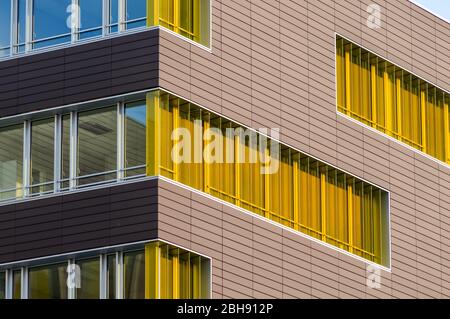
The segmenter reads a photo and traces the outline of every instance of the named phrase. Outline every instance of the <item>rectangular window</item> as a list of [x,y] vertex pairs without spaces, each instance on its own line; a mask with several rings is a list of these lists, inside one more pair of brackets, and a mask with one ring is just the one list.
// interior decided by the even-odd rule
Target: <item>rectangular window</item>
[[60,186],[62,190],[66,190],[69,188],[70,168],[70,121],[71,117],[69,113],[62,116],[61,126],[61,181]]
[[146,152],[145,153],[146,145],[146,105],[145,100],[141,102],[137,102],[126,104],[125,109],[125,137],[124,141],[125,145],[125,176],[128,177],[145,174]]
[[67,299],[68,295],[67,278],[67,263],[63,263],[59,264],[49,265],[29,269],[28,278],[28,299]]
[[448,123],[449,109],[445,101],[449,99],[449,94],[430,84],[418,78],[412,74],[345,39],[338,36],[336,41],[336,53],[337,107],[339,112],[343,113],[443,162],[450,163],[450,135],[448,131]]
[[77,299],[98,299],[100,296],[100,260],[98,257],[93,259],[89,259],[77,261],[76,264],[80,270],[79,286],[76,290],[76,295]]
[[25,52],[26,34],[26,6],[27,0],[18,0],[18,6],[17,11],[18,9],[17,20],[17,37],[15,40],[16,49],[17,53],[20,53]]
[[0,272],[0,300],[5,299],[6,297],[6,276],[5,272],[1,271]]
[[145,266],[144,251],[136,251],[134,252],[129,252],[124,254],[123,259],[123,266],[124,270],[123,279],[124,299],[145,299]]
[[41,194],[51,192],[53,191],[54,171],[54,118],[48,119],[31,122],[31,162],[30,173],[31,180],[30,182],[32,194]]
[[24,128],[23,124],[0,128],[0,199],[3,200],[18,198],[23,196],[23,134]]
[[22,271],[19,269],[15,269],[17,270],[13,270],[13,276],[12,274],[13,279],[12,288],[12,299],[21,299],[22,293]]
[[69,42],[71,41],[72,21],[71,14],[72,0],[33,0],[33,13],[32,36],[33,48],[40,48]]
[[79,39],[84,39],[93,37],[102,36],[103,16],[103,0],[79,0],[79,25],[77,31],[79,35]]
[[111,255],[107,255],[107,268],[106,281],[107,279],[106,288],[107,293],[105,298],[110,299],[116,299],[117,297],[116,293],[117,285],[117,272],[116,261],[117,259],[115,254]]
[[117,107],[109,107],[90,111],[82,112],[78,114],[78,122],[77,169],[78,185],[84,185],[108,181],[116,178],[117,160]]
[[125,19],[126,29],[134,29],[132,28],[142,27],[146,26],[147,0],[125,0]]
[[[383,265],[389,265],[388,193],[278,142],[248,129],[192,104],[162,91],[155,91],[148,94],[149,128],[148,154],[150,161],[147,166],[147,175],[161,175],[222,199],[274,221],[367,259]],[[171,136],[174,131],[183,133],[172,140]]]
[[109,15],[109,20],[107,26],[109,34],[110,33],[114,33],[118,32],[118,13],[119,9],[118,1],[120,0],[109,0],[109,12],[108,17]]
[[149,8],[148,25],[160,25],[190,39],[206,46],[210,46],[210,0],[148,0]]
[[0,58],[5,57],[10,55],[11,27],[11,1],[0,1]]
[[[159,260],[160,274],[159,282],[155,285],[150,287],[150,290],[159,288],[160,298],[167,299],[205,299],[210,298],[210,263],[209,259],[197,255],[188,251],[166,244],[150,244],[147,248],[151,250],[156,248]],[[157,291],[153,291],[149,293],[155,295]],[[148,253],[153,254],[150,250]]]

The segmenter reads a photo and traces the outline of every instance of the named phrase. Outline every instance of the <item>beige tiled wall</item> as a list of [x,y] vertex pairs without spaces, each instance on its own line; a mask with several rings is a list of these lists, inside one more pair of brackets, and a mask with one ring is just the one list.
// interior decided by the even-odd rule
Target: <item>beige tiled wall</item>
[[[280,127],[281,141],[389,190],[391,194],[392,248],[392,273],[382,272],[382,289],[368,289],[365,284],[365,263],[209,199],[164,182],[160,181],[159,230],[160,237],[212,256],[214,260],[213,279],[213,297],[450,297],[450,169],[400,144],[336,114],[334,68],[334,45],[336,32],[413,72],[446,90],[450,90],[450,25],[406,0],[315,1],[293,0],[213,0],[213,30],[212,53],[160,30],[160,86],[200,105],[254,128]],[[382,26],[375,31],[366,27],[367,7],[369,3],[378,3],[382,9]]]

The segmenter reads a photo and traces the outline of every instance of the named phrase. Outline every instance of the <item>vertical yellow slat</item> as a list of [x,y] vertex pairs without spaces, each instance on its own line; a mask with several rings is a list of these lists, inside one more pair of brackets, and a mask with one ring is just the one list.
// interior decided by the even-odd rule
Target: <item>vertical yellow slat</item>
[[321,209],[320,207],[321,213],[321,225],[322,241],[326,241],[327,237],[326,238],[327,233],[326,226],[326,217],[327,212],[326,207],[326,172],[321,171],[323,172],[320,172],[320,185]]
[[193,27],[194,38],[193,40],[201,43],[201,41],[200,34],[201,36],[200,29],[200,22],[201,18],[200,7],[200,0],[193,0],[193,6],[194,6],[192,19]]
[[420,93],[421,95],[421,120],[421,124],[422,144],[422,151],[426,153],[427,151],[427,141],[426,139],[427,135],[426,128],[427,130],[426,123],[426,92],[422,89]]
[[450,164],[450,134],[449,119],[450,111],[448,102],[444,100],[444,133],[445,153],[445,157],[446,161]]
[[174,0],[174,30],[172,31],[179,33],[180,21],[180,0]]
[[[179,127],[179,121],[180,117],[179,112],[179,99],[176,99],[176,104],[172,105],[173,123],[173,131],[177,130]],[[178,152],[176,152],[172,155],[176,158],[173,158],[173,178],[175,181],[179,181],[179,176],[178,174],[179,170],[178,163],[179,161],[178,156],[179,156]],[[178,142],[179,141],[173,141],[174,144]]]
[[[209,152],[205,152],[204,156],[206,156],[209,158],[204,158],[203,164],[204,170],[203,168],[204,173],[203,175],[204,179],[203,184],[204,191],[209,194],[210,180],[210,167],[214,164],[210,164],[211,162],[209,156]],[[210,127],[210,123],[207,121],[203,121],[204,128],[204,132],[208,131]],[[203,149],[205,150],[207,145],[205,140]]]
[[347,49],[345,52],[345,108],[348,115],[350,115],[351,105],[351,78],[350,73],[351,75],[351,68],[350,53]]
[[352,197],[353,186],[350,182],[348,185],[347,183],[347,197],[348,217],[348,234],[349,252],[353,253],[353,195]]
[[372,113],[372,119],[371,117],[372,123],[372,127],[376,127],[377,125],[377,70],[376,65],[371,65],[371,93]]
[[240,139],[239,135],[235,135],[235,148],[234,152],[235,156],[235,204],[240,207],[240,199],[241,197],[240,192],[241,194],[240,188],[241,176],[240,171],[240,158],[239,160],[240,152]]
[[389,75],[386,67],[384,71],[383,76],[385,103],[385,126],[387,130],[387,132],[386,133],[392,136],[392,107],[391,92],[391,88],[389,82]]
[[[265,180],[264,185],[264,191],[265,197],[264,195],[265,201],[265,216],[266,218],[270,218],[270,174],[268,174],[266,169],[266,173],[264,176]],[[270,165],[269,159],[270,161],[269,151],[267,147],[265,150],[265,162],[266,166]]]
[[172,273],[173,279],[172,277],[173,293],[173,299],[179,299],[180,297],[179,287],[180,285],[179,266],[179,256],[177,255],[173,255],[172,258],[172,264],[173,270],[172,268]]
[[402,93],[401,80],[400,78],[396,78],[396,98],[397,124],[397,131],[399,140],[402,140],[403,135],[402,122]]
[[146,120],[147,124],[146,129],[146,176],[155,176],[159,175],[160,155],[160,130],[159,126],[160,118],[160,98],[159,91],[153,91],[146,94]]
[[293,161],[293,209],[294,225],[294,229],[299,230],[299,195],[300,197],[299,190],[299,159],[295,158]]
[[160,260],[159,247],[158,243],[151,243],[145,246],[145,299],[160,299],[159,286],[159,264]]
[[159,25],[159,1],[161,0],[147,0],[147,27]]

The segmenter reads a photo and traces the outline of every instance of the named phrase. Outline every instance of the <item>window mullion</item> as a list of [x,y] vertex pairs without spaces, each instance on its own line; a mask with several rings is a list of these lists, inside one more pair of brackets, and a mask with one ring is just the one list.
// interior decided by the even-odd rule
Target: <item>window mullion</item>
[[121,252],[116,252],[116,299],[124,299],[124,293],[123,284],[124,286],[123,279],[124,278],[123,271],[123,253]]
[[117,0],[119,1],[118,6],[118,32],[121,32],[126,30],[126,0]]
[[77,121],[78,114],[75,112],[71,112],[70,117],[70,154],[69,167],[70,165],[69,174],[69,188],[72,190],[77,187],[77,146],[78,142],[77,131],[78,119]]
[[61,151],[62,145],[62,118],[61,114],[55,115],[54,136],[55,141],[54,144],[54,193],[59,192],[61,188],[61,161],[62,149]]
[[100,291],[100,299],[107,299],[107,278],[108,274],[107,267],[107,255],[105,254],[101,254],[100,257],[100,269],[99,273],[100,277],[99,283],[100,281],[99,293]]
[[125,148],[125,144],[124,139],[125,141],[124,118],[124,103],[118,101],[117,106],[117,179],[122,180],[125,176],[124,172],[125,162],[124,164],[125,158],[124,150]]
[[10,56],[14,54],[15,52],[15,41],[16,37],[15,36],[17,32],[16,30],[17,26],[17,22],[16,15],[17,9],[16,11],[17,0],[10,0],[11,4],[11,13],[10,19],[11,17],[10,34]]
[[31,162],[30,158],[31,156],[30,152],[31,148],[31,122],[27,120],[24,123],[23,149],[23,175],[22,177],[23,181],[22,185],[23,191],[23,198],[28,197],[30,193],[29,188],[30,184],[30,180]]
[[78,33],[80,24],[80,13],[79,0],[72,0],[69,15],[70,13],[71,33],[71,42],[74,43],[78,41],[79,35]]
[[26,267],[22,267],[21,270],[21,299],[28,299],[28,268]]
[[33,32],[33,1],[35,0],[27,0],[26,4],[26,8],[25,39],[25,52],[28,52],[32,50]]
[[12,295],[13,279],[13,270],[11,269],[7,269],[5,273],[5,277],[6,282],[5,289],[5,299],[12,299],[13,293]]
[[103,3],[102,8],[102,35],[104,36],[108,34],[109,32],[110,18],[110,0],[103,0],[102,3]]

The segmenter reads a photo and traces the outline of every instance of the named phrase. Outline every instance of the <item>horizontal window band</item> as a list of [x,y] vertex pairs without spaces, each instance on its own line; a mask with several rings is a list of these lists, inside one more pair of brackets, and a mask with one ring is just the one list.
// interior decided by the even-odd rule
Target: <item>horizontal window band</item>
[[446,165],[450,165],[450,94],[430,83],[350,41],[336,34],[336,68],[337,110],[342,113],[391,137],[410,146],[415,149],[428,155]]

